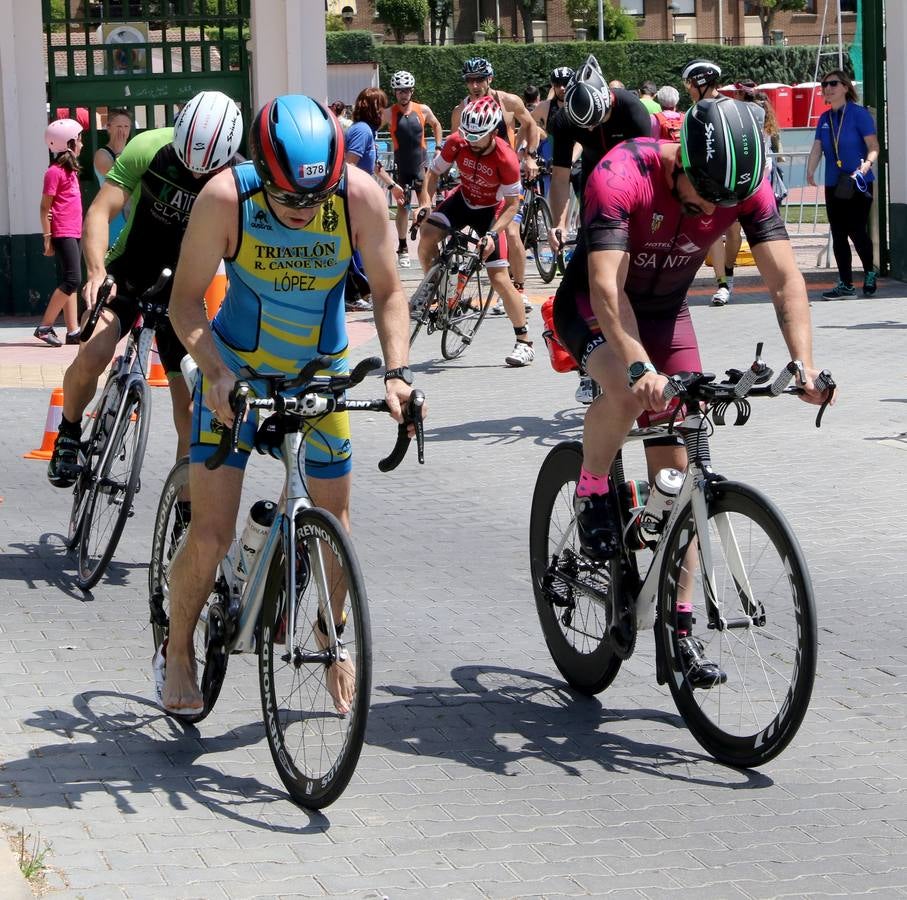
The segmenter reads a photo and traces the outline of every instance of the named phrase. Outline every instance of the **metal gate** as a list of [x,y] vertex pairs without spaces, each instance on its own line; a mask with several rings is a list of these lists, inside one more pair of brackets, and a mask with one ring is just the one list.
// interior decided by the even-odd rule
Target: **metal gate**
[[106,143],[106,116],[108,108],[126,108],[133,114],[136,131],[171,125],[180,106],[200,90],[221,90],[240,104],[246,122],[250,121],[251,89],[248,50],[250,0],[42,0],[44,31],[46,43],[49,115],[53,118],[60,114],[89,120],[84,133],[83,173],[86,204],[97,189],[92,177],[91,160],[96,149]]

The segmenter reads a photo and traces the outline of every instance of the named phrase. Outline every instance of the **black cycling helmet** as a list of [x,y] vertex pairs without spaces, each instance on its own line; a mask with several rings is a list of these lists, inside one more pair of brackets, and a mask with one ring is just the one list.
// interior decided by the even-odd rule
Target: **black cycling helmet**
[[681,164],[693,187],[704,200],[720,206],[734,206],[753,194],[762,182],[765,165],[765,156],[762,130],[752,111],[752,104],[721,98],[699,100],[685,115],[680,136]]
[[574,70],[572,68],[565,66],[558,66],[551,71],[550,78],[551,85],[567,85],[574,74]]
[[478,78],[489,78],[493,77],[494,73],[493,67],[487,59],[479,57],[473,57],[465,61],[462,68],[462,75],[465,80],[467,77]]
[[583,128],[590,128],[600,125],[605,119],[611,107],[611,92],[594,55],[590,54],[580,68],[574,72],[565,92],[564,107],[568,118],[576,125]]
[[700,90],[704,89],[710,85],[717,84],[722,74],[720,67],[715,63],[709,60],[703,59],[697,59],[688,63],[683,70],[681,77],[684,82],[689,81],[696,85]]

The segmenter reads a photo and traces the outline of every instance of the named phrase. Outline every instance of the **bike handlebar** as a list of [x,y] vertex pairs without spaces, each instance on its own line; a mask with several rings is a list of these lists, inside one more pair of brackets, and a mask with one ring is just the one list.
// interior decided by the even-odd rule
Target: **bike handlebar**
[[[107,306],[115,281],[112,275],[107,274],[98,290],[95,303],[88,320],[80,332],[80,343],[84,343],[89,340],[95,329],[102,310]],[[142,304],[161,292],[169,282],[173,274],[170,268],[165,267],[154,284],[141,295],[139,299]]]
[[[272,410],[280,414],[295,414],[304,418],[317,417],[333,412],[370,410],[388,412],[389,408],[386,399],[362,400],[350,400],[343,396],[346,390],[360,383],[368,373],[383,365],[379,357],[371,357],[361,360],[349,374],[321,376],[314,374],[320,369],[326,368],[333,362],[330,358],[321,356],[311,360],[295,378],[289,380],[284,376],[260,376],[255,379],[267,382],[270,397],[260,398],[252,397],[252,387],[248,381],[240,379],[235,384],[229,399],[234,415],[233,426],[223,429],[217,451],[204,463],[209,470],[217,469],[237,447],[242,424],[250,408]],[[408,424],[414,424],[417,448],[418,462],[424,465],[424,429],[422,420],[425,397],[423,391],[413,390],[405,406],[403,423],[399,424],[396,442],[390,454],[378,463],[380,472],[390,472],[401,463],[409,448]],[[302,386],[303,391],[297,396],[286,396],[286,392]]]

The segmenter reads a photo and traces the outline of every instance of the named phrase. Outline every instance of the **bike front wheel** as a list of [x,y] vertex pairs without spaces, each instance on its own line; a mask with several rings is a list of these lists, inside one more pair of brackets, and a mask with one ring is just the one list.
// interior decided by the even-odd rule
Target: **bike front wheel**
[[[153,649],[156,653],[169,636],[170,594],[170,571],[174,560],[184,545],[191,520],[191,505],[189,501],[189,458],[185,457],[178,461],[170,471],[162,492],[154,522],[151,559],[149,565],[149,600],[153,642]],[[202,713],[181,719],[193,722],[201,721],[211,712],[218,698],[226,673],[228,657],[225,648],[223,605],[220,595],[215,591],[203,607],[194,635],[194,651],[197,670],[202,671],[201,688],[204,704]],[[217,584],[221,583],[221,573],[218,569]]]
[[471,273],[461,291],[457,280],[463,277],[461,273],[446,273],[439,296],[439,303],[447,303],[447,312],[442,334],[441,345],[442,354],[446,360],[456,359],[468,349],[486,316],[492,301],[493,290],[489,285],[486,293],[481,267]]
[[533,226],[531,230],[533,241],[531,248],[538,272],[544,283],[550,283],[554,278],[557,267],[556,257],[549,243],[549,235],[552,225],[552,217],[547,201],[542,197],[536,197],[532,203],[531,212],[533,219]]
[[[115,551],[127,520],[132,515],[132,501],[139,487],[141,468],[147,443],[150,421],[150,397],[144,380],[135,380],[129,386],[111,424],[106,443],[102,441],[98,448],[97,462],[92,474],[80,535],[77,583],[82,590],[89,590],[101,578]],[[104,407],[98,415],[105,416]]]
[[[718,760],[737,767],[756,767],[778,755],[793,739],[807,711],[815,675],[817,655],[817,623],[812,588],[804,558],[792,530],[777,508],[759,492],[738,483],[720,482],[712,485],[708,506],[708,530],[698,535],[690,505],[685,508],[667,538],[665,562],[659,595],[656,637],[666,668],[665,674],[679,712],[697,741]],[[703,655],[720,668],[727,680],[695,689],[684,671],[675,615],[677,601],[691,598],[698,623],[692,638],[700,642]],[[714,589],[714,609],[706,608],[705,572],[710,571]]]
[[[267,738],[277,772],[294,801],[307,808],[323,808],[339,798],[353,774],[362,749],[369,708],[372,670],[370,624],[364,583],[350,537],[336,518],[320,508],[298,512],[294,525],[293,560],[295,583],[292,612],[288,600],[289,569],[284,553],[276,553],[269,572],[262,612],[259,658],[260,689]],[[341,679],[352,685],[352,697],[347,714],[336,711],[329,687]],[[333,616],[336,621],[341,602],[346,616],[335,644],[320,630],[319,617]]]
[[607,689],[617,674],[622,661],[613,651],[608,634],[607,601],[611,590],[619,590],[619,562],[595,564],[582,555],[575,525],[573,498],[582,463],[582,446],[576,442],[566,442],[557,446],[548,454],[539,472],[532,501],[530,524],[530,562],[537,612],[548,649],[557,668],[572,687],[582,693],[591,695]]

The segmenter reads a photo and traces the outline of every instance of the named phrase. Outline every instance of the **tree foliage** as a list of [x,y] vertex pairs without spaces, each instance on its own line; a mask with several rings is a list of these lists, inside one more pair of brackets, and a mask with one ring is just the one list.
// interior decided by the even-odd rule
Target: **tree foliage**
[[[611,4],[608,0],[602,2],[604,41],[634,41],[637,37],[636,24],[632,17],[621,9]],[[589,36],[598,37],[598,0],[566,0],[565,8],[568,18],[586,28]]]
[[755,14],[758,15],[762,31],[764,44],[770,44],[772,25],[777,13],[783,11],[801,11],[805,9],[807,0],[751,0],[751,7],[755,9]]
[[406,34],[415,32],[421,35],[425,24],[429,18],[429,5],[428,0],[375,0],[375,8],[379,18],[393,33],[396,43],[400,44],[404,43]]

